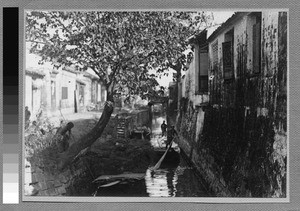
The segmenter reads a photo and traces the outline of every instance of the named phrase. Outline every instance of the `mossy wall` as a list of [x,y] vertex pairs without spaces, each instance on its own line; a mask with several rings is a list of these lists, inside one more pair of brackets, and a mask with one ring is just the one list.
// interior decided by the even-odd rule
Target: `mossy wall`
[[177,119],[177,128],[180,132],[179,145],[195,165],[210,185],[211,189],[221,196],[258,197],[286,197],[287,193],[287,161],[288,157],[287,148],[287,39],[287,12],[262,12],[261,17],[261,68],[254,74],[252,69],[248,69],[251,58],[249,57],[250,47],[248,24],[253,23],[251,15],[249,22],[246,17],[236,24],[234,34],[235,46],[243,46],[234,51],[235,77],[230,80],[224,80],[222,73],[222,64],[219,68],[214,79],[210,85],[210,103],[206,107],[194,106],[190,98],[181,98],[180,115]]

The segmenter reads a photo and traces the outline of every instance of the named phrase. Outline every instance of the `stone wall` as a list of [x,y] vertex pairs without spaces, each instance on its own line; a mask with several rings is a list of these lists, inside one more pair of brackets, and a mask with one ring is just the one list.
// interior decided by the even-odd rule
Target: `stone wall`
[[[24,164],[25,168],[24,179],[24,196],[55,196],[70,195],[73,188],[73,184],[76,178],[89,174],[89,169],[82,157],[78,156],[70,166],[63,170],[58,169],[59,160],[61,155],[58,151],[58,147],[55,142],[54,138],[57,130],[53,125],[53,122],[44,115],[39,118],[35,125],[32,124],[25,132],[24,144],[25,144],[24,159],[25,158]],[[88,128],[91,126],[87,124],[86,127]],[[71,139],[68,144],[72,144]]]
[[286,185],[287,139],[286,134],[274,128],[274,118],[269,116],[264,116],[256,111],[249,112],[245,117],[247,110],[243,109],[239,110],[220,108],[207,107],[204,111],[199,107],[194,109],[191,102],[185,111],[180,124],[180,138],[178,143],[180,147],[194,164],[205,179],[210,184],[210,188],[220,196],[265,197],[286,197]]
[[76,178],[88,173],[87,167],[80,159],[71,166],[66,169],[62,171],[58,170],[57,165],[57,150],[52,147],[47,147],[39,153],[37,153],[33,156],[25,160],[25,196],[32,196],[30,195],[39,196],[57,196],[70,195],[70,190],[72,190],[72,185]]

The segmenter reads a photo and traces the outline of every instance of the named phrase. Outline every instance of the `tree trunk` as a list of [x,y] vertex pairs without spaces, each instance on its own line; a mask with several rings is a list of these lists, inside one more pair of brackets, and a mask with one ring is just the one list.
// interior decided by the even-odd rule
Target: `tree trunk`
[[[82,150],[92,145],[101,135],[109,121],[114,108],[113,103],[114,102],[108,101],[107,101],[104,108],[103,112],[98,122],[91,131],[82,137],[68,148],[68,150],[61,154],[59,163],[58,165],[59,169],[63,169],[71,163],[76,155]],[[108,99],[112,99],[110,95]]]

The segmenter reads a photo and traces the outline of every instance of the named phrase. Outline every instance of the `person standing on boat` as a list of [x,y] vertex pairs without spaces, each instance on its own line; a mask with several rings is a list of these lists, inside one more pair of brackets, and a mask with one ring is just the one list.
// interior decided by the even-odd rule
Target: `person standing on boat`
[[162,137],[166,135],[167,125],[165,122],[164,120],[162,124],[161,123]]
[[170,147],[168,146],[172,144],[172,140],[176,137],[174,136],[178,136],[178,134],[176,130],[175,131],[175,126],[171,126],[170,130],[168,130],[168,135],[166,144],[166,148]]

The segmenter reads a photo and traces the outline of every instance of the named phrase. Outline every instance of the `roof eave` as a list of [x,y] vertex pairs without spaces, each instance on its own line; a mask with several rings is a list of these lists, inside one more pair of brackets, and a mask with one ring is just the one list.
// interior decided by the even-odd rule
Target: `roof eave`
[[210,42],[214,39],[228,27],[228,26],[236,21],[242,17],[247,15],[251,13],[252,12],[237,12],[235,13],[225,22],[220,26],[208,37],[207,41]]
[[205,29],[198,34],[196,34],[189,38],[188,41],[190,45],[200,45],[206,43],[207,39],[207,30]]

